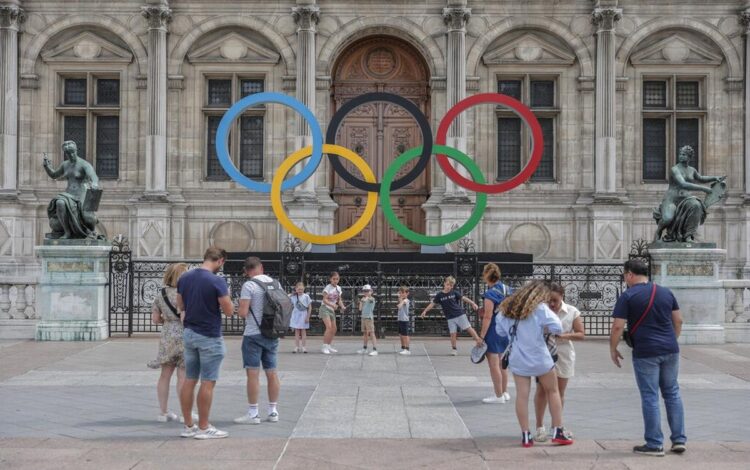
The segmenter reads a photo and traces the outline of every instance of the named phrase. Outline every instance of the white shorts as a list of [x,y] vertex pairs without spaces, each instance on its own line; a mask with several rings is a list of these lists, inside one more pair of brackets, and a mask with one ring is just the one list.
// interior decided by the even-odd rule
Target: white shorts
[[447,319],[449,331],[451,334],[456,333],[460,330],[463,331],[467,329],[471,328],[471,325],[466,314],[453,318]]

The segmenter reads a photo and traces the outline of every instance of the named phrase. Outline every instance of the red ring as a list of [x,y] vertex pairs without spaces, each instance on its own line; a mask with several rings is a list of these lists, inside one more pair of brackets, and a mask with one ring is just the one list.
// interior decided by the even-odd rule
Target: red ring
[[533,174],[541,162],[544,145],[542,130],[537,118],[529,108],[519,101],[509,96],[498,93],[483,93],[468,97],[455,104],[446,114],[440,122],[436,136],[436,145],[446,145],[447,132],[452,122],[461,112],[474,105],[486,103],[495,103],[509,107],[530,127],[532,135],[532,152],[531,157],[524,168],[519,173],[509,180],[494,184],[480,184],[464,177],[452,166],[445,154],[436,154],[437,161],[447,177],[459,186],[471,191],[492,194],[498,194],[512,189],[527,181]]

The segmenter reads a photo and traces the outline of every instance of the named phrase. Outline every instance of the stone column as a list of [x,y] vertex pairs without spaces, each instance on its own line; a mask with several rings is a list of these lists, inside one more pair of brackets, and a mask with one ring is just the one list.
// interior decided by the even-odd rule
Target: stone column
[[744,63],[745,67],[744,88],[745,91],[744,96],[744,163],[745,161],[744,188],[745,200],[750,200],[750,118],[748,111],[750,104],[750,7],[740,13],[740,21],[745,27],[744,35],[745,37],[745,57]]
[[595,98],[596,102],[595,149],[595,190],[597,195],[612,196],[616,191],[616,83],[615,62],[616,44],[615,29],[616,23],[621,18],[622,10],[618,8],[606,7],[593,9],[592,22],[597,26],[596,67],[596,90]]
[[145,197],[166,197],[167,167],[167,150],[166,146],[167,110],[167,26],[171,19],[171,11],[166,0],[151,2],[147,5],[142,7],[142,15],[148,20],[148,64],[147,85],[148,97],[146,155],[146,180]]
[[[316,71],[315,67],[316,61],[316,46],[315,41],[317,24],[319,20],[319,7],[315,5],[315,0],[298,0],[296,7],[292,8],[292,15],[297,26],[296,77],[296,98],[315,114]],[[309,125],[299,114],[297,117],[296,148],[301,148],[312,144]],[[312,176],[295,189],[295,198],[315,199],[315,177]],[[299,164],[298,171],[303,167]]]
[[19,26],[25,19],[24,11],[20,8],[18,0],[13,2],[0,4],[0,159],[0,176],[0,197],[4,194],[14,197],[17,190],[18,139],[18,36]]
[[[443,19],[448,28],[447,37],[447,67],[446,82],[447,94],[446,109],[449,109],[466,97],[466,46],[465,42],[466,30],[466,25],[471,15],[471,9],[466,7],[467,1],[449,1],[448,6],[443,9]],[[466,117],[462,114],[457,116],[448,132],[447,145],[466,152]],[[446,199],[467,199],[465,190],[446,178]],[[460,173],[466,175],[465,170]]]

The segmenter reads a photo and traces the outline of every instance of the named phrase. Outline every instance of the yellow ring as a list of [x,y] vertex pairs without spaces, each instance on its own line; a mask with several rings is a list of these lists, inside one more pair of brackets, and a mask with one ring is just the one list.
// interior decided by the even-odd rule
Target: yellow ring
[[[281,187],[285,177],[294,166],[294,165],[308,157],[312,154],[312,146],[308,146],[294,152],[285,159],[279,167],[272,180],[270,195],[272,208],[280,224],[294,237],[314,244],[327,245],[341,243],[356,236],[367,226],[374,215],[377,207],[378,197],[378,192],[368,192],[366,205],[363,213],[357,221],[349,228],[338,233],[330,235],[318,235],[307,232],[296,226],[288,217],[283,208],[281,197]],[[323,144],[323,153],[337,155],[353,163],[362,174],[367,182],[376,183],[375,175],[365,160],[350,149],[337,145]]]

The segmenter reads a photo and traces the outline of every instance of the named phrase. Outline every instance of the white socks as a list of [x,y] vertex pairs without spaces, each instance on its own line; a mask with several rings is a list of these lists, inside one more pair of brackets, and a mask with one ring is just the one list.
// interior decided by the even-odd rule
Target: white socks
[[248,407],[248,415],[252,417],[258,416],[259,412],[258,411],[258,405],[257,403],[255,404],[249,404]]
[[[268,413],[269,415],[273,413],[277,412],[277,403],[269,403],[268,406]],[[256,406],[257,408],[257,405]]]

